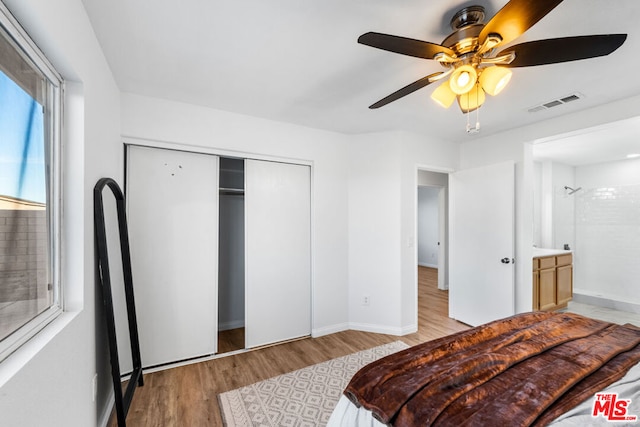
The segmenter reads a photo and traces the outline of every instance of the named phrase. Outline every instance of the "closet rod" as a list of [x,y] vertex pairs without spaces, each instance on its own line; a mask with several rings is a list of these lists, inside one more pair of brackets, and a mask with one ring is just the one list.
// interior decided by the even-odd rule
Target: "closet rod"
[[227,195],[244,195],[244,189],[230,188],[222,188],[222,186],[219,190],[220,194]]

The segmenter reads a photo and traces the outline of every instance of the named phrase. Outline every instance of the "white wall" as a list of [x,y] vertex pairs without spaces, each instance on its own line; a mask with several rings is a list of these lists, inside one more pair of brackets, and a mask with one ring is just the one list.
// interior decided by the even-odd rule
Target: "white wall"
[[417,235],[418,253],[418,265],[435,268],[438,268],[438,243],[439,239],[438,194],[440,189],[436,187],[419,186],[418,189],[418,231]]
[[[65,162],[63,235],[64,243],[63,278],[67,312],[41,333],[0,365],[0,424],[10,426],[93,426],[109,407],[110,380],[103,325],[96,321],[96,298],[94,274],[93,213],[92,188],[102,175],[121,179],[122,151],[119,142],[119,94],[80,0],[4,0],[8,7],[67,81],[65,112],[64,158]],[[92,380],[96,371],[99,375],[97,403],[92,401]]]
[[533,181],[533,243],[534,247],[542,247],[542,199],[542,169],[543,171],[542,162],[534,162],[533,167],[533,172],[534,176]]
[[[640,294],[638,290],[638,277],[640,277],[640,237],[640,160],[634,159],[593,165],[576,167],[575,172],[576,185],[583,188],[574,195],[576,206],[576,258],[574,262],[574,289],[575,293],[598,297],[628,304],[635,304],[635,311],[640,311]],[[633,309],[627,305],[626,309]]]
[[[417,202],[418,168],[447,172],[457,168],[458,144],[431,140],[427,137],[405,132],[389,132],[353,136],[349,144],[349,315],[351,328],[361,330],[402,335],[417,330]],[[369,305],[363,305],[363,296],[369,296]]]
[[282,123],[181,103],[128,94],[122,94],[122,134],[129,138],[139,138],[182,145],[191,150],[211,150],[229,155],[307,161],[312,163],[312,278],[313,282],[312,333],[317,336],[345,329],[348,325],[347,272],[348,268],[347,239],[347,146],[348,136]]
[[418,185],[421,186],[448,187],[448,175],[445,173],[437,172],[433,172],[426,170],[418,170]]
[[552,188],[554,204],[553,211],[553,248],[559,249],[563,249],[565,244],[571,248],[575,248],[575,200],[579,192],[572,195],[563,187],[577,188],[574,175],[575,171],[573,166],[566,165],[554,162],[553,167]]
[[[354,329],[401,334],[400,316],[401,302],[400,285],[401,269],[399,248],[401,244],[401,207],[399,178],[401,171],[400,146],[397,142],[401,135],[395,133],[381,133],[354,136],[348,145],[350,162],[348,186],[349,194],[349,228],[349,311],[350,327]],[[369,305],[363,305],[364,296],[369,297]]]
[[575,194],[571,195],[565,187],[577,188],[575,181],[575,170],[572,166],[546,160],[542,162],[534,162],[534,192],[535,196],[534,209],[534,243],[537,247],[546,248],[563,249],[566,243],[571,249],[575,248]]
[[539,168],[540,174],[539,178],[540,182],[540,241],[538,247],[545,248],[553,248],[554,244],[553,223],[554,192],[553,189],[553,163],[550,161],[543,161]]

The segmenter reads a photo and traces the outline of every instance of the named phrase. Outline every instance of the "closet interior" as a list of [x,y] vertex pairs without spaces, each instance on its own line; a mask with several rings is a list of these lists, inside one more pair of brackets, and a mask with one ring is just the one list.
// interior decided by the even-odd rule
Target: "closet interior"
[[244,212],[245,208],[244,187],[244,159],[220,157],[219,196],[219,210],[218,293],[218,354],[239,350],[245,348],[245,235]]

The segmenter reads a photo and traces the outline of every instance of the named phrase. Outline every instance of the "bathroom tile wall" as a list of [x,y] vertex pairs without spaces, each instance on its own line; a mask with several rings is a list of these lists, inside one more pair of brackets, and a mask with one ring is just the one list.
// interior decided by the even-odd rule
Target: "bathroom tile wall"
[[575,194],[575,230],[576,240],[574,270],[575,291],[595,296],[600,296],[614,300],[640,304],[640,161],[636,160],[623,161],[580,167],[576,167],[576,186],[582,186],[582,190]]

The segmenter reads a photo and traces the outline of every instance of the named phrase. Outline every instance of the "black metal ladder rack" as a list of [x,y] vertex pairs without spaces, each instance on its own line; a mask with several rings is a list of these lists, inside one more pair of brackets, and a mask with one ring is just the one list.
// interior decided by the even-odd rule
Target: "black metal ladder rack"
[[[94,187],[94,224],[97,256],[96,263],[97,274],[101,287],[105,311],[110,359],[118,426],[126,427],[126,418],[136,387],[144,385],[135,307],[126,214],[125,198],[118,184],[112,178],[101,178]],[[132,373],[124,395],[122,394],[121,376],[116,334],[111,282],[105,225],[104,207],[102,195],[105,185],[110,188],[116,200],[116,204],[125,293],[133,367]]]

